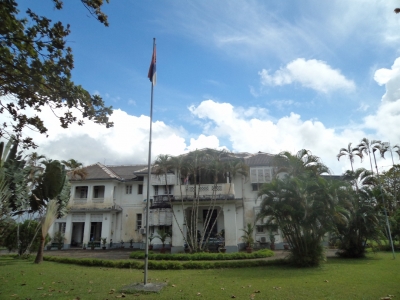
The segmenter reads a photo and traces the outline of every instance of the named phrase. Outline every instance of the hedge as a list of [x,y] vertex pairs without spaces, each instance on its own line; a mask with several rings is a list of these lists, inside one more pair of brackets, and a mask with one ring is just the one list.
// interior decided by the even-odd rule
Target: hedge
[[[232,253],[207,253],[203,252],[190,254],[185,253],[169,254],[155,254],[149,251],[149,260],[162,260],[185,261],[198,261],[205,260],[209,261],[216,260],[233,260],[265,258],[274,256],[274,252],[268,249],[264,249],[251,253],[240,252]],[[145,255],[145,251],[135,251],[130,254],[130,258],[135,259],[144,259]]]
[[[230,268],[240,268],[264,266],[277,265],[286,265],[287,261],[283,259],[279,259],[275,260],[255,260],[223,261],[186,261],[182,262],[178,261],[148,261],[148,268],[154,270],[172,270],[195,269],[207,269]],[[140,261],[124,260],[112,260],[90,259],[80,259],[52,256],[45,256],[43,260],[60,263],[71,264],[86,266],[91,266],[115,268],[119,268],[144,269],[144,262]]]

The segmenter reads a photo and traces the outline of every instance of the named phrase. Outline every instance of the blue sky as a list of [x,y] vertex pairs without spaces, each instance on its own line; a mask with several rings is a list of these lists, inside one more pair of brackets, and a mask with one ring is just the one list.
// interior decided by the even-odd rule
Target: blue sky
[[[223,148],[236,151],[277,153],[284,150],[294,152],[304,147],[317,155],[337,174],[350,167],[346,161],[337,162],[335,155],[350,142],[355,145],[364,137],[399,143],[400,81],[400,47],[400,17],[392,11],[400,5],[398,1],[352,1],[218,1],[120,1],[112,0],[102,9],[108,15],[110,26],[106,27],[96,21],[78,1],[65,1],[63,10],[57,11],[50,0],[34,1],[19,1],[21,13],[29,6],[35,13],[71,24],[71,34],[67,40],[73,50],[75,65],[72,79],[92,93],[97,93],[117,110],[112,115],[116,126],[110,131],[88,122],[85,127],[73,127],[66,131],[58,127],[56,121],[46,111],[43,116],[51,127],[48,138],[37,137],[40,147],[37,151],[56,159],[74,158],[85,163],[130,164],[146,162],[147,157],[150,98],[150,83],[147,77],[152,51],[152,41],[155,36],[157,43],[157,84],[154,90],[153,135],[153,158],[161,153],[177,154],[202,147]],[[388,165],[388,161],[381,161],[382,166]],[[369,167],[357,162],[357,166]]]

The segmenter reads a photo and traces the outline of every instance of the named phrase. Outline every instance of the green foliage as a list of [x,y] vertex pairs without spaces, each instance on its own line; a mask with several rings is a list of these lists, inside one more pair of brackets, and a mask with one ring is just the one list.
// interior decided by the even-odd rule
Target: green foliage
[[339,240],[339,250],[337,254],[342,257],[346,257],[355,258],[364,257],[366,248],[367,240],[371,240],[380,241],[383,225],[383,219],[381,214],[377,211],[376,192],[375,182],[370,172],[364,169],[358,169],[351,176],[347,173],[349,179],[349,185],[340,190],[340,200],[342,205],[346,210],[346,220],[343,222],[336,222],[334,234],[335,238]]
[[[159,254],[149,253],[148,260],[166,260],[187,261],[210,260],[236,260],[251,259],[272,257],[275,253],[268,249],[264,249],[250,253],[241,252],[229,253],[213,253],[199,252],[191,254],[184,253],[170,254]],[[135,251],[130,254],[130,258],[135,259],[144,259],[145,253],[141,251]]]
[[40,175],[38,179],[38,184],[34,190],[32,190],[32,195],[30,200],[31,210],[34,211],[41,211],[46,208],[48,201],[53,200],[57,200],[58,210],[57,217],[62,217],[66,212],[66,207],[68,203],[70,195],[70,187],[68,182],[66,179],[66,174],[65,167],[57,160],[56,160],[45,163],[46,168],[43,174]]
[[342,186],[339,182],[329,181],[319,175],[328,171],[327,167],[320,162],[319,158],[310,153],[312,152],[302,149],[295,156],[287,152],[283,152],[276,157],[274,161],[279,171],[287,174],[280,179],[276,178],[271,182],[263,185],[258,194],[262,201],[260,205],[261,209],[257,219],[266,220],[265,227],[269,228],[278,227],[289,244],[291,253],[291,263],[301,267],[308,266],[315,266],[323,261],[323,253],[320,245],[325,234],[334,228],[334,220],[344,220],[343,211],[339,205],[338,192]]
[[[17,234],[18,224],[13,224],[12,228],[10,228],[9,234],[6,236],[4,244],[9,251],[13,251],[18,250],[19,255],[20,254],[24,253],[32,241],[33,239],[33,243],[30,249],[32,252],[37,251],[40,245],[41,241],[41,236],[38,232],[40,228],[40,224],[36,221],[32,220],[27,220],[19,224],[19,235],[20,245],[18,249]],[[36,238],[34,239],[35,234],[36,234]]]
[[[283,260],[272,260],[268,261],[264,260],[237,260],[240,258],[232,258],[231,261],[194,261],[194,260],[182,262],[175,260],[171,261],[161,260],[160,261],[152,260],[148,261],[148,268],[154,270],[171,270],[194,269],[238,268],[240,268],[273,265],[283,265],[288,263]],[[62,263],[89,266],[98,266],[116,268],[144,269],[144,264],[142,261],[122,260],[115,261],[115,260],[87,259],[78,259],[65,257],[45,256],[43,260]],[[265,254],[269,250],[263,250]]]
[[[0,75],[0,113],[12,120],[10,124],[2,124],[0,128],[0,137],[16,134],[16,139],[22,142],[24,148],[36,147],[34,141],[23,133],[24,128],[33,128],[44,135],[48,130],[38,115],[28,116],[24,110],[28,107],[39,113],[45,107],[50,107],[58,117],[61,127],[66,128],[74,122],[82,126],[86,118],[109,127],[114,125],[107,120],[113,108],[104,106],[104,101],[97,95],[92,96],[85,89],[71,81],[71,72],[74,66],[72,51],[66,44],[70,30],[69,25],[65,26],[60,22],[53,22],[44,16],[39,16],[30,9],[26,10],[26,18],[22,18],[16,0],[0,0]],[[103,23],[108,26],[107,16],[100,10],[104,1],[92,0],[81,0],[85,7]],[[62,0],[53,0],[57,10],[62,8]],[[82,114],[79,120],[72,112],[73,107]]]
[[158,230],[157,232],[158,236],[157,237],[161,240],[162,244],[163,249],[165,246],[166,239],[169,237],[171,237],[171,233],[169,231],[165,231],[163,228],[162,230]]
[[244,233],[245,234],[241,237],[243,241],[246,245],[248,247],[252,247],[252,246],[254,243],[253,233],[254,231],[255,225],[248,223],[246,228],[242,229],[241,229]]
[[64,243],[65,238],[64,234],[60,231],[57,231],[54,235],[53,239],[55,243],[62,244]]

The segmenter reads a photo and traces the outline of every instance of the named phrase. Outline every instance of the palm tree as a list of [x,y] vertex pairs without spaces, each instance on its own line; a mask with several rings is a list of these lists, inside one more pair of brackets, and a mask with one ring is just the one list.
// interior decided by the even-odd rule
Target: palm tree
[[310,151],[300,150],[295,156],[286,151],[279,155],[276,161],[280,172],[285,171],[287,175],[284,179],[275,178],[271,183],[267,183],[262,186],[258,194],[261,199],[260,212],[256,218],[261,219],[267,218],[265,228],[279,228],[292,249],[290,260],[295,264],[301,266],[311,266],[318,265],[323,258],[323,248],[321,244],[324,235],[333,228],[334,219],[344,219],[338,205],[337,187],[319,175],[328,172],[328,168],[321,162],[317,156],[312,155]]
[[375,165],[377,177],[378,179],[379,188],[383,206],[385,218],[386,220],[387,231],[392,250],[393,256],[394,259],[395,257],[394,247],[393,243],[391,233],[390,225],[386,206],[385,196],[382,189],[382,186],[379,179],[379,173],[376,160],[375,151],[379,151],[381,154],[385,152],[381,149],[383,148],[381,141],[374,141],[376,142],[372,147],[372,151],[374,158]]
[[373,140],[370,142],[367,138],[363,138],[358,146],[357,145],[358,150],[361,154],[365,154],[370,157],[369,158],[370,162],[371,172],[374,173],[372,164],[372,160],[371,156],[372,150],[373,147],[381,144],[381,141],[377,140]]
[[344,156],[348,156],[349,160],[351,164],[351,168],[354,173],[353,162],[354,164],[354,157],[357,156],[359,156],[361,160],[362,158],[362,154],[359,150],[358,148],[351,148],[351,144],[353,143],[349,143],[347,149],[346,148],[342,148],[339,150],[339,154],[337,154],[337,158],[339,161],[341,157]]
[[[59,218],[67,214],[67,206],[70,196],[70,186],[67,179],[65,168],[59,161],[55,160],[48,163],[46,163],[46,168],[44,172],[40,177],[39,183],[32,192],[30,201],[31,203],[31,209],[40,213],[43,219],[42,226],[46,226],[50,227],[55,218]],[[42,231],[41,242],[35,261],[35,263],[41,263],[43,260],[43,253],[45,238],[47,230]],[[56,203],[54,208],[52,203]]]
[[306,172],[311,172],[314,176],[318,176],[325,173],[330,173],[329,169],[326,165],[322,163],[319,157],[312,154],[311,151],[304,149],[300,150],[294,155],[289,152],[285,151],[278,154],[274,159],[274,163],[277,168],[277,174],[281,173],[285,173],[289,176],[298,176],[303,174]]
[[[170,207],[172,207],[172,202],[168,186],[168,173],[172,173],[173,169],[174,171],[174,166],[173,161],[171,156],[167,154],[160,154],[154,163],[154,174],[158,176],[164,176],[165,184],[165,190],[167,193],[167,197]],[[174,210],[172,208],[172,213],[178,227],[185,241],[186,241],[186,237],[184,235],[183,230],[177,220]]]
[[376,210],[376,200],[373,193],[376,182],[371,172],[363,168],[354,171],[349,178],[349,183],[340,190],[341,194],[340,198],[341,204],[346,210],[346,222],[336,222],[335,233],[335,238],[340,240],[338,255],[344,257],[357,258],[365,256],[365,251],[367,240],[380,241],[382,219]]
[[83,164],[78,161],[74,159],[70,159],[66,161],[62,159],[61,163],[65,165],[67,172],[71,177],[71,179],[76,179],[77,176],[79,176],[81,180],[85,180],[88,175],[88,174],[85,168],[84,170]]

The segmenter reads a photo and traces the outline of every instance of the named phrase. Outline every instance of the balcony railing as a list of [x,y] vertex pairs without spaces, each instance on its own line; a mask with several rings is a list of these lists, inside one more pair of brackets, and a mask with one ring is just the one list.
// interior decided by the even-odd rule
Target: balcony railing
[[87,198],[75,198],[74,200],[74,204],[77,205],[83,204],[87,204]]
[[203,200],[214,199],[234,199],[235,195],[234,184],[225,183],[221,184],[203,184],[199,186],[197,185],[189,185],[175,186],[174,191],[174,199],[181,199],[181,195],[185,199],[193,199],[198,196],[200,200],[205,199]]
[[104,198],[93,198],[92,201],[92,203],[104,203]]
[[166,180],[167,182],[167,185],[175,185],[176,183],[176,178],[175,174],[167,174],[167,181],[165,177],[165,175],[156,175],[152,174],[151,177],[151,185],[166,185]]
[[152,207],[169,207],[170,205],[170,201],[174,201],[174,195],[154,195],[153,197],[153,201],[151,204]]

